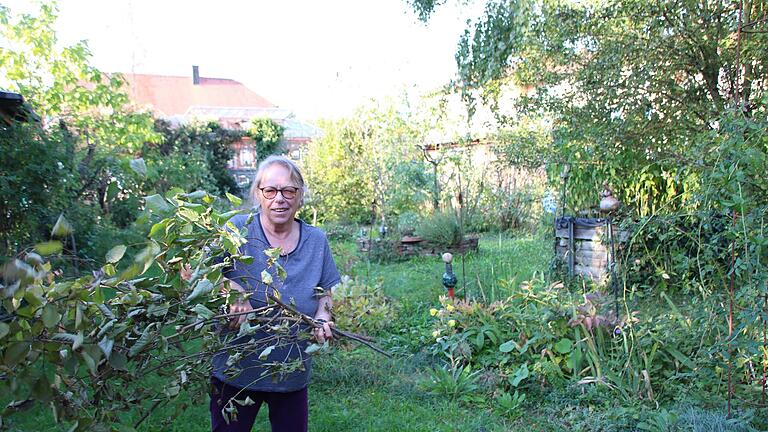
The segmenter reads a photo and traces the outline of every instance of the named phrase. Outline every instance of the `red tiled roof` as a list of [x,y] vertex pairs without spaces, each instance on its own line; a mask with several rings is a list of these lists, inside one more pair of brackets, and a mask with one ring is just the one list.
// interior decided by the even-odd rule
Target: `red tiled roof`
[[277,107],[261,96],[252,91],[238,81],[227,79],[201,77],[199,85],[194,85],[191,77],[170,76],[126,73],[122,75],[126,79],[128,86],[128,94],[132,102],[140,107],[147,107],[161,115],[169,117],[183,115],[189,107],[198,105],[224,107],[255,107],[272,108]]

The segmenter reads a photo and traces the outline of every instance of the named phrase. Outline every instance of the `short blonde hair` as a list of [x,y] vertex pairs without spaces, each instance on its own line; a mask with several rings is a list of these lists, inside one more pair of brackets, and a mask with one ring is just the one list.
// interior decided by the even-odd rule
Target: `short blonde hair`
[[260,207],[259,202],[256,198],[256,194],[260,186],[263,177],[266,170],[273,165],[280,165],[284,167],[289,171],[291,180],[299,189],[299,206],[303,205],[303,201],[306,190],[306,186],[300,170],[294,162],[285,156],[275,155],[270,155],[259,164],[256,174],[249,191],[249,198],[257,209]]

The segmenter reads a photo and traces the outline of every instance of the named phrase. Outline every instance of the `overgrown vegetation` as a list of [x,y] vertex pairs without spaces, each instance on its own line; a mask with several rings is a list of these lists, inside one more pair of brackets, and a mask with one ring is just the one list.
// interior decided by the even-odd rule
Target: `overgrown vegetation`
[[[406,107],[387,102],[358,112],[353,118],[322,124],[325,134],[310,145],[302,162],[310,192],[301,217],[326,225],[340,269],[350,275],[336,291],[338,326],[376,337],[396,358],[391,361],[342,343],[319,359],[313,398],[312,417],[317,430],[665,430],[765,430],[768,298],[766,219],[768,215],[768,100],[766,94],[765,6],[758,2],[576,2],[491,2],[458,43],[459,80],[454,87],[473,111],[489,108],[499,128],[481,139],[452,133],[433,140],[429,132],[448,130],[444,100],[426,107]],[[0,68],[11,90],[22,92],[45,121],[40,124],[4,124],[0,132],[0,223],[3,253],[3,320],[0,324],[3,384],[14,397],[2,414],[13,427],[30,428],[51,422],[38,402],[50,403],[55,417],[81,429],[137,424],[150,411],[144,429],[194,429],[207,422],[204,385],[207,375],[206,355],[216,348],[207,327],[227,299],[211,294],[221,268],[212,257],[224,247],[235,255],[241,238],[224,228],[231,206],[196,188],[224,194],[235,190],[225,168],[238,133],[208,124],[175,127],[127,109],[120,76],[105,76],[90,66],[85,44],[59,49],[52,31],[56,8],[44,5],[39,15],[16,18],[0,6],[0,19],[9,47],[0,52]],[[573,214],[594,209],[602,183],[609,183],[625,206],[613,216],[629,234],[620,249],[615,291],[580,279],[562,279],[551,270],[553,243],[539,203],[546,190],[559,196],[558,213]],[[454,245],[469,231],[485,232],[479,251],[455,256],[458,300],[447,299],[439,282],[443,264],[433,257],[406,258],[398,253],[400,236],[417,234],[439,247]],[[277,150],[281,128],[267,121],[255,121],[251,131],[261,158]],[[424,19],[443,2],[411,1]],[[359,253],[352,242],[361,234],[371,241],[369,253]],[[170,360],[180,360],[176,369],[162,369]],[[191,265],[191,280],[179,276]],[[130,409],[137,400],[150,404]]]

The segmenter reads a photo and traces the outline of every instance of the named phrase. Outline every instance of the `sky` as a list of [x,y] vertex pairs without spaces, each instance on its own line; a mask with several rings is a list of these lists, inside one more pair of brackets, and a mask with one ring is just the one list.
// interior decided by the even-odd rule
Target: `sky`
[[[483,3],[479,1],[450,0],[435,13],[427,25],[420,23],[406,0],[226,0],[210,1],[188,0],[60,0],[57,31],[60,41],[66,45],[85,38],[93,55],[92,64],[104,72],[130,72],[191,77],[192,65],[198,65],[202,77],[229,78],[239,81],[280,107],[290,109],[304,119],[337,118],[352,114],[355,108],[371,100],[387,96],[400,97],[407,92],[411,97],[438,88],[456,75],[454,55],[459,38],[466,27],[466,19],[479,16]],[[5,0],[13,12],[29,10],[29,0]]]

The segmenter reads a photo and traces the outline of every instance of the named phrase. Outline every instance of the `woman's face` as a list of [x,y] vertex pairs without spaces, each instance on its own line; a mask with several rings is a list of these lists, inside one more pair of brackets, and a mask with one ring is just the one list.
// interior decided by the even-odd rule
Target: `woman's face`
[[283,225],[292,223],[299,208],[301,197],[301,190],[299,189],[293,198],[286,198],[282,192],[277,192],[275,196],[269,199],[264,196],[263,190],[267,188],[273,188],[281,190],[285,188],[299,188],[291,179],[290,172],[287,168],[279,164],[273,164],[264,171],[261,181],[256,192],[257,198],[260,204],[262,214],[266,217],[267,221],[274,225]]

